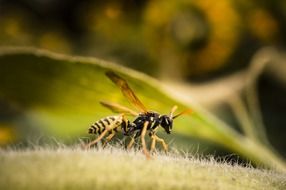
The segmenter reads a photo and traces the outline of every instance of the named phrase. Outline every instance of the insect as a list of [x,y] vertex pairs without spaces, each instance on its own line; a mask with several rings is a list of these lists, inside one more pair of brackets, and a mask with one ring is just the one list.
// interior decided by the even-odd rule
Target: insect
[[[107,137],[107,141],[111,139],[114,135],[113,131],[117,131],[120,125],[124,135],[131,137],[131,139],[127,147],[127,148],[131,148],[134,143],[136,138],[140,137],[143,151],[145,155],[149,158],[150,154],[146,147],[145,136],[148,131],[151,138],[151,145],[150,152],[153,152],[155,148],[157,141],[161,143],[165,151],[167,152],[168,146],[163,139],[156,135],[157,130],[160,126],[164,129],[167,134],[171,133],[173,125],[173,120],[179,116],[186,113],[191,112],[191,110],[186,110],[176,115],[173,115],[177,108],[177,106],[173,106],[173,107],[168,115],[162,115],[156,112],[147,110],[146,108],[131,89],[126,81],[115,73],[111,71],[107,71],[106,75],[114,84],[120,88],[122,93],[127,99],[139,112],[139,113],[132,110],[128,108],[115,103],[105,102],[101,102],[102,105],[108,108],[112,111],[116,113],[120,113],[120,116],[115,116],[104,118],[95,123],[95,125],[101,125],[103,132],[100,131],[99,137],[87,145],[87,147],[97,143],[101,139],[102,139],[108,131],[111,134]],[[135,120],[131,122],[125,118],[125,115],[131,115],[136,116]],[[97,128],[93,125],[90,129],[91,132],[97,130],[91,128]]]

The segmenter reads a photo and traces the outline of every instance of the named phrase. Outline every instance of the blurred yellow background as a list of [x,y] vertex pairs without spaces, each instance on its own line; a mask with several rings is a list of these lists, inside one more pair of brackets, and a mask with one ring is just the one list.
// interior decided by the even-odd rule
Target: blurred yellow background
[[[217,1],[209,0],[179,0],[175,1],[161,0],[124,0],[120,1],[112,0],[101,1],[93,0],[82,1],[72,0],[0,0],[0,46],[31,46],[67,54],[97,57],[124,65],[151,75],[157,78],[188,83],[206,82],[235,73],[248,68],[254,55],[262,48],[268,46],[284,49],[286,42],[286,1],[280,0],[239,0],[221,0]],[[264,76],[258,79],[258,91],[262,114],[271,143],[286,156],[284,137],[285,132],[286,96],[285,80],[278,77]],[[0,145],[2,137],[8,137],[12,132],[1,126],[0,137]],[[222,92],[208,89],[207,94],[213,96]],[[220,109],[224,117],[228,118],[229,110]],[[227,88],[235,88],[231,83],[227,83]],[[243,92],[241,98],[245,98]]]
[[203,0],[193,1],[189,0],[167,1],[130,0],[118,1],[113,0],[103,1],[73,1],[64,0],[60,1],[50,0],[40,1],[24,0],[18,1],[0,0],[0,45],[19,46],[34,46],[58,52],[81,55],[95,56],[120,63],[158,77],[171,77],[175,79],[203,79],[236,70],[247,65],[254,52],[264,45],[285,45],[285,35],[286,6],[284,1],[261,1],[255,0],[249,1],[219,0],[221,1]]

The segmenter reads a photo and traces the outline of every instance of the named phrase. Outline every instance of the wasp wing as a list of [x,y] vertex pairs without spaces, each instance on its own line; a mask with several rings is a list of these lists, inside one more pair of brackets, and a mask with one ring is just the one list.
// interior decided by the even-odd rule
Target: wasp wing
[[122,113],[130,115],[137,116],[138,114],[138,113],[124,106],[114,103],[104,101],[100,101],[100,104],[107,108],[116,113]]
[[140,100],[137,97],[131,89],[126,81],[127,80],[125,80],[113,72],[111,71],[107,71],[109,72],[106,72],[107,77],[113,81],[121,90],[123,94],[130,102],[133,105],[137,108],[142,112],[147,112],[147,110]]

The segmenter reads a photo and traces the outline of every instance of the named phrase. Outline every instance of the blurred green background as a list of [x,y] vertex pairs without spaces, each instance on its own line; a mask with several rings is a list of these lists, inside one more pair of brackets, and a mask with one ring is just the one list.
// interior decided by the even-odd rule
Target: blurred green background
[[284,45],[286,41],[285,37],[286,29],[285,23],[286,17],[286,2],[279,0],[270,1],[264,0],[241,1],[223,0],[216,2],[209,0],[188,1],[184,0],[174,1],[160,1],[128,0],[118,1],[114,0],[102,1],[89,0],[85,1],[67,0],[56,1],[52,0],[0,0],[0,45],[28,45],[52,50],[57,52],[95,56],[121,63],[155,76],[161,76],[191,78],[206,78],[241,68],[248,64],[251,57],[262,45]]
[[[185,0],[172,1],[138,0],[124,0],[120,1],[112,0],[103,1],[89,0],[84,1],[68,0],[0,0],[0,46],[31,46],[66,54],[98,57],[130,67],[162,80],[198,87],[192,88],[194,97],[199,97],[210,93],[219,94],[224,98],[206,100],[198,98],[197,101],[207,107],[220,117],[235,126],[240,125],[238,120],[232,112],[229,102],[224,101],[229,98],[222,92],[209,86],[207,93],[199,88],[221,79],[229,79],[230,83],[217,83],[225,87],[236,89],[229,76],[233,76],[240,72],[248,71],[255,59],[255,55],[263,48],[269,46],[274,47],[283,56],[286,42],[286,1],[280,0],[248,0],[222,0],[218,1],[204,0],[189,1]],[[266,128],[265,130],[271,144],[286,158],[286,141],[284,140],[286,132],[286,100],[285,69],[280,72],[261,72],[258,77],[254,79],[259,102],[259,108],[262,112],[262,121]],[[272,64],[275,71],[285,67],[285,57],[278,61],[272,53],[269,57],[279,64]],[[240,88],[238,95],[247,103],[246,85]],[[237,80],[244,81],[244,75]]]

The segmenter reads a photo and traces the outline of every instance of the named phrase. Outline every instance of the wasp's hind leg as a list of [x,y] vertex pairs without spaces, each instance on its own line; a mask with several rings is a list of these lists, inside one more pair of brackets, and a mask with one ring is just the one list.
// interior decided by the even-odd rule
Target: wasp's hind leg
[[[106,134],[108,131],[112,131],[115,128],[120,125],[122,118],[122,116],[120,117],[116,120],[109,126],[106,126],[103,132],[93,141],[83,146],[85,147],[82,148],[86,149],[88,149],[93,145],[94,145],[100,141]],[[111,138],[110,136],[109,138]]]
[[106,128],[95,140],[83,146],[84,149],[88,149],[93,145],[94,145],[100,141],[105,135],[108,131]]
[[117,133],[114,131],[112,131],[106,138],[103,144],[103,148],[106,147],[107,143],[110,142],[115,135]]
[[129,150],[133,147],[135,140],[134,136],[132,136],[130,141],[127,146],[127,150]]

